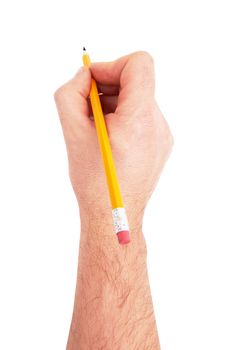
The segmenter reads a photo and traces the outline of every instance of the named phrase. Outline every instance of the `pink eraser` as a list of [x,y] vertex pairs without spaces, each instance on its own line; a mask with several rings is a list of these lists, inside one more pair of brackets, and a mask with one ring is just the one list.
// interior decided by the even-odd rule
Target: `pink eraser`
[[129,231],[125,230],[123,231],[121,231],[117,233],[119,243],[122,244],[126,244],[130,242],[130,238]]

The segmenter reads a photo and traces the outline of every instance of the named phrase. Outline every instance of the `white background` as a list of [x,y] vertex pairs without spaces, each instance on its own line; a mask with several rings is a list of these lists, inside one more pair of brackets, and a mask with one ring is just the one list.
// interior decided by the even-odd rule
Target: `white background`
[[144,232],[147,240],[149,273],[162,350],[233,350],[233,337],[232,232],[233,173],[232,169],[233,131],[233,89],[232,10],[230,1],[199,0],[121,1],[12,1],[1,1],[0,15],[0,218],[0,350],[64,350],[72,312],[76,274],[79,231],[78,207],[68,179],[66,152],[53,98],[53,92],[74,74],[81,64],[81,46],[86,45],[93,60],[111,60],[135,50],[147,50],[155,57],[158,102],[170,125],[175,141],[173,152],[147,210],[144,222]]

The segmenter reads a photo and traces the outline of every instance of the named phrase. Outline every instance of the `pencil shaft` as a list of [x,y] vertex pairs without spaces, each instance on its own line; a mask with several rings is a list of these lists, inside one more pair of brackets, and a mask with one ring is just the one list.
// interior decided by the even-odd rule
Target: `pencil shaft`
[[[109,193],[111,202],[112,210],[112,214],[115,231],[118,237],[119,244],[126,244],[130,242],[129,229],[127,218],[122,199],[113,158],[103,112],[97,87],[96,81],[92,77],[91,81],[90,98],[96,129],[99,144],[106,176]],[[89,67],[91,63],[89,55],[84,52],[83,59],[84,66]]]
[[[108,187],[112,208],[123,207],[123,203],[120,191],[115,167],[106,126],[101,104],[98,92],[96,81],[92,77],[91,83],[90,98],[96,129],[99,144],[103,162],[107,181]],[[83,56],[83,62],[85,66],[90,66],[91,61],[89,55],[85,54]]]
[[91,84],[90,98],[94,117],[97,134],[101,152],[108,185],[109,192],[112,206],[112,208],[123,207],[123,202],[121,196],[115,167],[109,140],[105,122],[100,100],[98,93],[96,82],[93,78]]

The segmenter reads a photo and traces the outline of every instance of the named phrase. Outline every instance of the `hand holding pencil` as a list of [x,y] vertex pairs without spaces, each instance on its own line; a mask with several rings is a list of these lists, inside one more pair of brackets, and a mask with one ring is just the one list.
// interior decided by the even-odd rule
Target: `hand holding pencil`
[[[100,236],[107,232],[114,237],[111,213],[115,209],[123,208],[123,223],[126,233],[118,237],[121,244],[129,241],[127,221],[124,211],[124,207],[128,217],[131,240],[137,239],[137,232],[141,231],[144,209],[158,179],[162,168],[169,154],[172,142],[172,138],[168,127],[154,99],[154,82],[153,61],[150,55],[144,52],[137,52],[112,62],[104,63],[90,63],[88,55],[84,55],[84,62],[88,67],[81,68],[72,80],[56,91],[55,97],[62,125],[68,153],[70,176],[73,187],[79,203],[82,232],[94,231],[96,235]],[[98,92],[103,93],[98,97],[97,90],[93,93],[93,78],[97,83]],[[104,119],[97,124],[96,119],[103,109]],[[119,223],[119,213],[118,213],[115,224]],[[94,103],[95,97],[100,98],[100,105],[97,99]],[[93,109],[94,119],[90,118]]]
[[[66,143],[69,163],[70,178],[79,204],[81,223],[81,227],[77,283],[72,321],[67,346],[67,350],[92,348],[124,349],[149,348],[159,350],[160,348],[154,315],[147,270],[147,256],[146,241],[142,231],[142,225],[144,210],[171,150],[173,140],[169,128],[158,107],[154,97],[154,72],[153,61],[150,55],[144,52],[137,52],[111,62],[91,63],[88,55],[82,56],[85,64],[70,81],[57,90],[55,97]],[[114,232],[111,211],[119,207],[126,211],[130,230],[130,244],[119,245]],[[118,236],[119,240],[128,241],[128,236],[123,233],[123,238]]]

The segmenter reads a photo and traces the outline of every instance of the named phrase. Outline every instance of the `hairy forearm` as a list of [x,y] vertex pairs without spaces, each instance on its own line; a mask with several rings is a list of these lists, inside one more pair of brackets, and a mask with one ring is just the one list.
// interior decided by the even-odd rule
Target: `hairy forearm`
[[141,230],[131,230],[131,243],[125,246],[119,245],[116,238],[112,232],[112,227],[104,228],[97,224],[82,228],[80,242],[78,276],[74,308],[68,343],[67,350],[96,350],[100,349],[107,350],[132,350],[141,349],[156,350],[160,349],[159,345],[147,272],[146,255],[146,246]]

